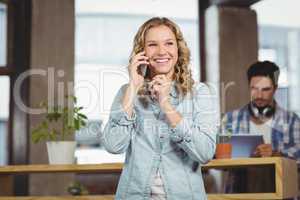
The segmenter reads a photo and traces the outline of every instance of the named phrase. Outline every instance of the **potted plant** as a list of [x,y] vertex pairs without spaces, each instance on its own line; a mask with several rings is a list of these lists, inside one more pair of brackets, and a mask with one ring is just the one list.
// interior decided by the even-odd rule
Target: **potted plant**
[[69,185],[67,189],[69,193],[70,194],[74,196],[83,195],[89,195],[89,192],[85,186],[78,181],[75,181],[73,182]]
[[231,158],[232,150],[232,145],[230,141],[230,140],[232,133],[232,127],[227,127],[223,126],[221,132],[220,130],[220,134],[217,135],[217,141],[215,157],[217,159]]
[[49,106],[46,102],[41,102],[39,106],[47,110],[47,111],[43,120],[33,129],[31,137],[33,143],[37,143],[43,141],[47,141],[47,147],[49,162],[51,164],[70,164],[74,163],[74,156],[76,145],[76,141],[67,141],[67,139],[77,131],[86,125],[87,117],[80,111],[84,108],[76,106],[77,100],[75,96],[66,96],[67,106],[61,106],[57,105]]

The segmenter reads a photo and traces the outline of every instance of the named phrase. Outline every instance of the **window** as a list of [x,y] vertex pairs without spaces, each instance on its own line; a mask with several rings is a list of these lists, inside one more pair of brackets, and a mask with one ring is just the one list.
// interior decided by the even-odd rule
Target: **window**
[[6,35],[7,37],[7,6],[4,4],[0,2],[0,67],[4,67],[6,65],[6,61],[7,53],[6,55],[7,40]]
[[133,39],[140,25],[148,19],[154,16],[164,16],[169,17],[179,25],[191,51],[191,64],[195,80],[199,80],[199,66],[200,60],[199,56],[198,17],[198,1],[193,0],[188,3],[180,0],[167,0],[163,1],[143,0],[136,1],[133,8],[130,0],[120,2],[102,1],[98,4],[91,0],[76,0],[76,49],[75,53],[76,57],[75,76],[75,93],[78,98],[78,104],[85,107],[84,111],[89,118],[88,127],[76,134],[76,138],[79,144],[79,147],[76,152],[78,163],[120,162],[124,159],[122,155],[115,155],[109,154],[102,150],[100,141],[101,131],[108,119],[110,107],[114,97],[121,85],[128,82],[128,77],[127,70],[128,60],[132,47]]
[[6,75],[7,72],[3,69],[6,69],[7,62],[6,57],[7,59],[7,5],[3,3],[0,2],[0,75],[1,73],[0,80],[0,165],[4,165],[8,164],[8,127],[9,111],[10,78]]
[[7,159],[7,146],[8,128],[9,108],[9,77],[7,76],[0,76],[0,84],[1,88],[0,97],[0,165],[6,165],[8,160]]
[[[275,97],[279,104],[280,105],[285,108],[300,114],[300,103],[298,100],[300,97],[299,93],[300,87],[300,81],[299,76],[300,70],[299,66],[300,56],[300,21],[299,23],[300,14],[297,9],[300,5],[300,2],[291,0],[279,1],[265,0],[254,4],[253,8],[257,13],[259,28],[259,60],[267,60],[274,61],[280,68],[279,87],[276,93]],[[282,13],[279,16],[278,13]]]

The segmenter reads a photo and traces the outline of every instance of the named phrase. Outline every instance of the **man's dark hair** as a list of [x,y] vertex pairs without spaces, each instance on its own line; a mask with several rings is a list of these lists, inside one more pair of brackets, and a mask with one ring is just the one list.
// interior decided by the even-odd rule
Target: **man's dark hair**
[[253,63],[248,69],[247,74],[248,82],[250,83],[252,77],[257,76],[264,76],[269,77],[272,81],[272,82],[276,87],[278,84],[278,79],[280,71],[278,66],[274,63],[269,61],[260,61]]

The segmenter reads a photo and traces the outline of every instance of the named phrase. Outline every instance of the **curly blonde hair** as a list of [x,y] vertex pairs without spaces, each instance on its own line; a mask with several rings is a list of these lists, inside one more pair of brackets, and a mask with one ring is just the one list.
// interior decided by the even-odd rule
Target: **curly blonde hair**
[[[167,18],[163,17],[162,18],[158,17],[154,17],[145,22],[139,29],[134,38],[134,42],[133,49],[131,53],[129,63],[133,57],[138,53],[144,50],[145,44],[145,37],[149,29],[162,25],[167,26],[174,33],[176,40],[178,48],[178,60],[175,66],[173,78],[176,84],[175,83],[176,88],[180,95],[184,96],[191,91],[194,81],[192,78],[191,71],[189,67],[190,61],[190,51],[183,37],[182,33],[177,25],[173,22]],[[143,95],[147,94],[147,87],[145,82],[144,85],[139,91],[138,94]],[[147,68],[145,79],[150,79],[150,70],[151,69]]]

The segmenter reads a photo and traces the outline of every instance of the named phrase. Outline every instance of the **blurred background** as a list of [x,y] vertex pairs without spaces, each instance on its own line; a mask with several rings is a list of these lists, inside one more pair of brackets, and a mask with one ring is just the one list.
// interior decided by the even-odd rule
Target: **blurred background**
[[[84,107],[83,113],[88,116],[88,126],[75,133],[75,138],[77,142],[76,156],[78,164],[123,162],[125,155],[113,155],[105,152],[101,144],[101,134],[109,116],[109,110],[113,99],[120,86],[128,82],[127,66],[130,53],[132,49],[133,38],[139,26],[148,19],[154,16],[165,16],[176,22],[181,29],[191,51],[191,67],[195,81],[204,81],[218,85],[232,81],[247,87],[247,83],[232,78],[236,70],[243,74],[248,66],[257,59],[274,61],[280,68],[279,87],[276,94],[276,99],[282,107],[300,114],[300,69],[299,65],[300,61],[300,1],[294,0],[200,0],[191,0],[187,1],[177,0],[116,0],[112,1],[98,0],[66,0],[60,1],[40,0],[10,1],[0,0],[0,165],[37,163],[46,161],[45,155],[39,152],[42,146],[34,146],[30,143],[29,134],[32,126],[39,120],[37,116],[27,114],[20,106],[15,97],[19,96],[21,101],[30,107],[36,107],[38,102],[49,95],[46,78],[33,76],[26,79],[19,86],[17,81],[21,74],[30,69],[47,69],[52,66],[55,70],[63,70],[65,75],[56,79],[66,84],[70,82],[74,83],[74,93],[78,99],[78,104]],[[247,96],[240,95],[234,100],[229,98],[230,92],[223,97],[221,90],[220,94],[220,112],[232,109],[244,103]],[[25,189],[19,189],[21,195],[28,193],[30,185],[36,184],[20,178],[27,183]],[[111,179],[112,185],[117,181],[119,175],[103,178],[104,182]],[[233,87],[238,93],[247,94],[246,89]],[[112,186],[109,190],[103,189],[108,193],[116,187]],[[39,189],[31,189],[31,194]],[[227,75],[226,70],[232,75]],[[254,44],[249,46],[247,42]]]

